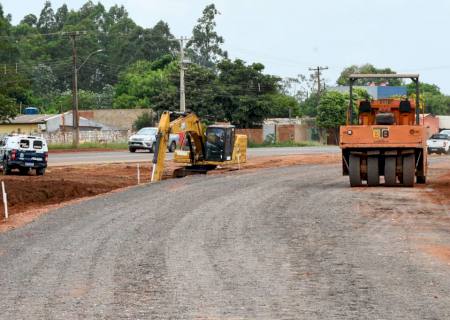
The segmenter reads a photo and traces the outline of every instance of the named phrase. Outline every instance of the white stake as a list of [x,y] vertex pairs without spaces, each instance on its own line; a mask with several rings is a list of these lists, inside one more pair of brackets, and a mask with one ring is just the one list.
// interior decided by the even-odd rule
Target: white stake
[[9,215],[8,214],[8,210],[7,195],[5,189],[5,185],[3,180],[2,182],[2,190],[3,198],[4,210],[4,214],[5,220],[7,220]]
[[156,164],[153,164],[152,168],[151,181],[152,182],[154,182],[154,176],[156,168]]
[[137,167],[137,183],[139,186],[140,182],[140,165],[138,162]]

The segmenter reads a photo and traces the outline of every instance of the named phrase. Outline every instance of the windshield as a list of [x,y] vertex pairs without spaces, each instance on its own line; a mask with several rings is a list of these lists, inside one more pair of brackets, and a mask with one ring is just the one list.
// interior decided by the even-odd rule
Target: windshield
[[139,135],[156,135],[157,133],[157,128],[143,128],[136,133]]
[[442,139],[447,140],[449,138],[448,135],[444,134],[435,134],[431,136],[431,139]]

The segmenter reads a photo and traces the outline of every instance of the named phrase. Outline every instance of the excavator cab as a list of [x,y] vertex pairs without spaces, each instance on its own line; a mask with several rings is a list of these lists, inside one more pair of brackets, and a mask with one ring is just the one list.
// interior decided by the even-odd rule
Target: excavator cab
[[206,161],[215,161],[219,162],[228,161],[232,159],[232,155],[235,138],[235,127],[230,125],[211,125],[206,130]]

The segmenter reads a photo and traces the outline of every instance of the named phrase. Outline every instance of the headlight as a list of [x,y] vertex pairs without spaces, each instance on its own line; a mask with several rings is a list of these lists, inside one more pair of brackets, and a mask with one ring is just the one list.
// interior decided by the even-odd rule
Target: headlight
[[347,130],[347,132],[345,132],[349,135],[352,135],[353,131],[352,133],[352,130]]

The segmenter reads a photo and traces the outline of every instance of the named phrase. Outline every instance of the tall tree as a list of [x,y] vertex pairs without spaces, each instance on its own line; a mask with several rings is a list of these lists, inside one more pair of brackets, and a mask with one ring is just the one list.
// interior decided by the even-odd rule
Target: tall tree
[[209,4],[203,11],[202,17],[198,19],[198,23],[194,28],[192,38],[187,44],[188,54],[194,62],[207,67],[212,67],[223,58],[227,58],[227,52],[222,49],[221,46],[224,42],[223,37],[219,36],[215,30],[216,26],[215,16],[221,13],[219,13],[214,4]]
[[50,1],[46,1],[40,15],[39,19],[37,23],[37,27],[41,33],[49,33],[54,31],[55,23],[55,17],[53,9]]

